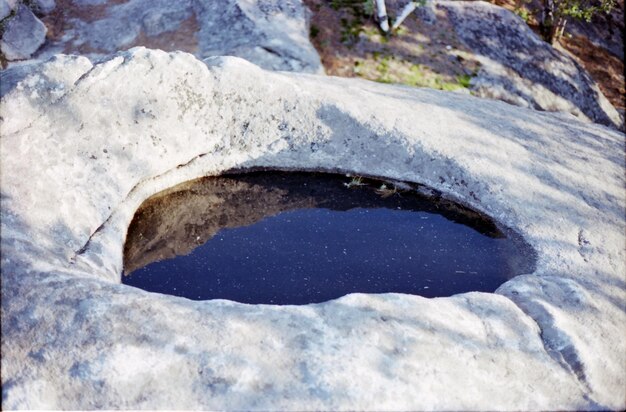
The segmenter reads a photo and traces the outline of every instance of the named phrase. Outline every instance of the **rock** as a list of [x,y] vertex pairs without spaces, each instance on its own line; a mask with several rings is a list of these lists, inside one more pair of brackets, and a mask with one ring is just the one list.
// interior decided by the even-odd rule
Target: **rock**
[[568,112],[578,117],[620,129],[623,128],[623,120],[585,70],[575,61],[539,38],[518,16],[503,8],[484,2],[437,1],[436,8],[445,11],[452,22],[457,35],[466,46],[473,51],[474,58],[480,62],[481,69],[471,83],[474,94],[480,97],[499,99],[516,105],[542,110]]
[[40,14],[48,14],[53,11],[56,7],[56,3],[55,0],[35,0],[31,3],[34,11]]
[[183,0],[174,2],[167,0],[131,0],[123,2],[100,0],[71,0],[61,0],[59,13],[49,17],[49,24],[64,27],[62,31],[36,56],[42,60],[60,52],[68,54],[83,54],[95,59],[116,51],[128,49],[135,46],[145,46],[169,51],[184,50],[194,54],[201,59],[215,55],[232,55],[245,58],[267,69],[321,73],[323,69],[318,54],[308,40],[308,9],[298,0],[281,1],[267,0],[252,2],[245,0],[232,0],[217,2],[209,0]]
[[12,8],[7,1],[8,0],[0,0],[0,21],[5,19],[6,17],[10,15],[13,9]]
[[599,12],[594,15],[591,20],[591,24],[583,20],[571,19],[568,21],[566,33],[585,37],[596,46],[606,50],[624,61],[624,35],[625,29],[624,4],[624,0],[617,0],[610,13]]
[[423,6],[417,8],[414,13],[418,18],[419,20],[431,25],[435,24],[437,22],[437,18],[436,11],[434,5],[434,0],[425,0]]
[[16,14],[5,23],[5,28],[0,41],[0,49],[7,60],[21,60],[30,58],[33,53],[44,43],[47,30],[45,26],[32,12],[29,8],[22,4],[17,7]]
[[72,3],[77,6],[89,6],[106,4],[108,0],[72,0]]
[[[2,364],[3,409],[228,409],[555,410],[624,409],[626,405],[626,344],[622,333],[626,326],[625,245],[624,135],[601,125],[580,122],[570,115],[545,113],[464,95],[371,83],[363,80],[268,72],[235,57],[198,60],[191,55],[135,48],[93,64],[83,57],[59,56],[53,60],[0,72],[2,86],[0,148]],[[401,294],[355,294],[322,304],[299,306],[247,305],[221,300],[199,302],[147,292],[120,284],[125,232],[138,206],[152,194],[195,177],[250,167],[337,170],[423,184],[488,215],[519,233],[538,253],[536,272],[511,279],[495,293],[469,293],[436,300]]]

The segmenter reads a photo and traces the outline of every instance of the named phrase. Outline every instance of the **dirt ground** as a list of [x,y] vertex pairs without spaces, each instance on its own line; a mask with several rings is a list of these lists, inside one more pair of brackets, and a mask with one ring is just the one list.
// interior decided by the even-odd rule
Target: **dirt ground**
[[[82,54],[97,53],[105,54],[111,51],[94,48],[88,44],[70,41],[62,41],[64,37],[73,32],[73,25],[75,20],[87,22],[92,22],[103,18],[111,5],[126,3],[129,0],[111,0],[106,4],[98,4],[77,6],[70,0],[56,0],[56,7],[51,13],[40,18],[48,29],[47,42],[53,44],[58,42],[65,43],[63,52],[69,54],[78,52]],[[137,46],[141,46],[169,51],[182,50],[191,53],[196,53],[198,46],[197,34],[199,27],[196,15],[192,16],[180,24],[177,30],[164,32],[156,36],[149,36],[142,30],[134,40],[125,46],[127,49]]]
[[[312,12],[310,38],[320,55],[327,74],[346,77],[360,77],[386,83],[400,83],[412,86],[469,92],[470,81],[479,69],[479,64],[472,58],[472,54],[456,38],[444,12],[429,16],[425,8],[418,8],[391,37],[382,35],[373,19],[373,2],[366,0],[303,0]],[[574,57],[593,77],[604,94],[615,107],[623,112],[626,108],[623,49],[624,27],[624,0],[619,0],[612,14],[596,14],[590,23],[573,21],[568,24],[568,29],[557,47]],[[56,10],[41,19],[48,28],[48,41],[53,43],[66,35],[74,18],[92,22],[106,11],[103,5],[73,7],[70,0],[57,0]],[[194,52],[197,47],[196,33],[198,24],[194,15],[180,30],[150,38],[143,33],[129,46],[140,45],[167,50],[179,49]],[[489,0],[493,3],[515,12],[523,18],[534,31],[538,32],[536,16],[541,6],[541,0]],[[389,14],[393,17],[409,0],[386,0]],[[65,52],[105,52],[91,49],[89,45],[81,45]],[[128,0],[111,0],[114,5]]]
[[393,36],[382,35],[362,0],[342,0],[336,1],[314,0],[303,0],[312,11],[311,30],[310,37],[320,56],[327,74],[346,77],[360,77],[386,83],[400,83],[415,86],[448,90],[467,89],[470,79],[479,68],[477,63],[464,59],[468,52],[455,36],[451,26],[443,14],[435,24],[421,24],[420,20],[411,15]]
[[596,46],[583,36],[572,36],[572,38],[565,38],[560,41],[561,45],[575,57],[589,73],[597,83],[603,93],[612,104],[618,109],[622,110],[626,109],[626,94],[624,72],[624,62],[616,56],[612,54],[600,47]]
[[[418,8],[391,37],[382,35],[372,17],[373,9],[366,0],[303,0],[312,12],[310,38],[320,55],[327,74],[346,77],[360,77],[386,83],[399,83],[422,87],[469,92],[468,88],[471,77],[480,69],[469,52],[454,36],[454,32],[443,14],[437,14],[437,24],[425,24],[432,16],[428,16],[423,9]],[[562,38],[558,47],[571,55],[589,72],[605,95],[615,107],[622,110],[626,108],[624,84],[624,63],[622,59],[599,45],[604,40],[614,43],[620,32],[623,39],[624,27],[622,22],[624,2],[620,0],[612,16],[597,16],[589,23],[579,23],[572,27],[576,30]],[[537,24],[532,14],[537,11],[529,2],[522,0],[492,0],[492,2],[522,15],[533,30],[537,31]],[[387,0],[387,6],[390,16],[393,10],[398,10],[407,2]],[[593,42],[579,32],[584,32],[585,24],[595,30]]]

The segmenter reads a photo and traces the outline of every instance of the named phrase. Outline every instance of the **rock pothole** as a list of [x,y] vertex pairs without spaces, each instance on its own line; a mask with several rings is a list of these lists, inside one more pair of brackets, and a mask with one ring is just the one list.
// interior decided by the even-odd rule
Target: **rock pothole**
[[199,300],[219,298],[254,304],[306,304],[327,301],[352,293],[406,293],[429,297],[447,296],[471,291],[494,292],[502,283],[519,274],[532,273],[535,267],[535,252],[520,236],[509,229],[499,227],[489,218],[466,207],[443,198],[435,191],[410,183],[325,173],[290,173],[274,171],[224,175],[194,180],[156,194],[141,205],[130,225],[125,246],[125,274],[121,282],[147,290]]

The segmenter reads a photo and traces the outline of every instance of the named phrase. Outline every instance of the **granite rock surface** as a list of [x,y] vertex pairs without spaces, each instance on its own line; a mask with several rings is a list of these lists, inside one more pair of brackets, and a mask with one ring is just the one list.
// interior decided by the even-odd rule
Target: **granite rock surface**
[[263,0],[259,1],[237,0],[220,1],[200,0],[182,0],[173,2],[168,0],[130,0],[121,2],[110,0],[59,0],[55,12],[46,17],[46,22],[57,29],[48,42],[37,54],[37,59],[45,59],[57,53],[83,54],[95,60],[116,51],[143,46],[171,51],[180,50],[192,53],[200,59],[215,55],[231,55],[244,58],[266,69],[323,73],[318,54],[309,42],[308,10],[300,0]]
[[56,7],[56,1],[54,0],[32,0],[31,3],[33,10],[37,13],[44,15],[49,13],[53,11]]
[[483,1],[435,1],[429,6],[444,11],[453,24],[456,34],[463,44],[472,51],[473,57],[480,63],[481,68],[471,83],[471,88],[474,94],[480,97],[498,99],[515,105],[548,111],[570,113],[580,118],[622,129],[625,123],[616,110],[601,92],[597,85],[584,68],[571,57],[558,50],[537,36],[520,17],[508,10]]
[[2,20],[9,16],[13,9],[9,3],[5,0],[0,0],[0,20]]
[[[267,72],[239,58],[221,57],[201,61],[190,55],[137,48],[111,56],[96,64],[83,57],[59,55],[48,62],[3,70],[0,121],[2,384],[2,409],[230,409],[545,410],[625,409],[626,405],[626,344],[622,336],[626,324],[624,135],[601,125],[582,123],[568,115],[557,115],[451,93],[304,74]],[[221,300],[199,302],[147,292],[120,284],[125,233],[137,207],[152,194],[187,180],[239,168],[255,167],[341,171],[425,184],[517,231],[537,251],[537,270],[506,282],[496,293],[471,293],[435,299],[399,294],[355,294],[325,303],[301,306],[248,305]]]
[[[96,60],[116,51],[142,46],[170,51],[183,50],[201,59],[216,55],[231,55],[244,58],[266,69],[323,73],[319,56],[309,41],[309,11],[300,0],[279,1],[273,0],[256,1],[234,0],[215,2],[204,0],[185,0],[174,2],[166,0],[58,0],[38,0],[30,3],[33,11],[40,14],[47,27],[22,3],[15,18],[9,16],[2,42],[3,52],[8,61],[31,59],[45,60],[58,53],[80,54]],[[442,14],[452,25],[455,35],[471,52],[463,57],[477,61],[481,68],[471,82],[472,93],[480,97],[498,99],[513,104],[541,110],[571,113],[581,119],[623,129],[624,119],[609,102],[586,71],[570,57],[541,40],[517,15],[503,8],[482,1],[464,2],[443,0],[428,2],[415,13],[424,24],[437,24]],[[405,3],[390,1],[390,11]],[[17,0],[11,0],[13,7],[17,7]],[[46,27],[50,29],[46,38]]]
[[10,13],[6,13],[6,9],[3,2],[1,8],[2,14],[6,14],[5,18],[4,27],[0,41],[0,50],[3,56],[8,60],[21,60],[30,58],[39,48],[44,43],[47,30],[45,26],[33,13],[30,8],[23,4],[17,5],[14,16],[9,17]]

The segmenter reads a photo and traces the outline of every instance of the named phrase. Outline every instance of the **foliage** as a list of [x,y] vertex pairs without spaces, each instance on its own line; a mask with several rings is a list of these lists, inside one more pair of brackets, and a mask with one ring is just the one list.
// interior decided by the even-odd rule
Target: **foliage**
[[568,18],[573,18],[590,22],[593,16],[600,12],[609,13],[616,6],[616,0],[543,0],[543,9],[540,20],[540,29],[543,36],[546,41],[553,43],[559,39],[563,34]]
[[530,20],[530,16],[531,14],[528,10],[524,8],[519,7],[514,10],[514,12],[523,20],[528,24]]
[[[336,10],[348,10],[353,18],[341,18],[341,39],[344,44],[351,46],[358,40],[358,36],[366,30],[364,25],[365,21],[374,19],[376,14],[376,9],[375,0],[330,0],[330,7]],[[426,0],[415,0],[417,1],[408,2],[407,6],[413,3],[414,7],[421,7],[425,5]],[[402,27],[397,27],[396,29],[398,36],[406,32]],[[407,16],[396,16],[403,20]],[[393,33],[385,33],[386,36]],[[387,38],[385,37],[382,41],[384,42]]]
[[374,0],[365,0],[363,3],[363,11],[364,15],[369,16],[374,16],[376,9]]
[[311,25],[310,30],[310,36],[312,39],[317,37],[317,34],[318,36],[320,30],[319,29],[316,25]]
[[616,3],[615,0],[603,0],[592,6],[588,0],[570,0],[565,2],[567,7],[563,8],[563,14],[567,16],[583,20],[590,22],[593,15],[599,12],[610,13]]
[[344,183],[344,187],[345,186],[348,188],[356,187],[365,185],[361,176],[355,176],[353,177],[352,177],[351,181],[347,183]]
[[364,17],[368,18],[373,16],[375,12],[375,8],[373,0],[332,0],[330,6],[335,10],[346,9],[350,9],[355,17]]
[[472,76],[465,74],[466,75],[461,75],[457,76],[457,80],[460,86],[464,87],[465,88],[469,88],[471,84],[470,85],[472,77]]
[[373,80],[382,83],[388,83],[403,84],[415,87],[424,87],[442,90],[451,91],[470,88],[471,84],[471,80],[475,75],[464,74],[456,76],[444,76],[434,71],[428,66],[420,64],[416,64],[389,54],[383,55],[378,52],[374,52],[370,59],[355,61],[353,70],[355,75]]
[[398,191],[396,187],[389,188],[386,184],[383,183],[379,188],[374,191],[382,197],[382,198],[386,198],[398,193]]
[[408,189],[402,187],[407,185],[398,185],[394,183],[386,182],[383,182],[377,189],[374,185],[378,182],[377,181],[370,179],[365,180],[362,176],[354,176],[346,175],[351,178],[350,182],[344,183],[343,184],[345,187],[351,189],[357,187],[371,187],[375,190],[373,191],[382,197],[382,198],[386,198],[404,191]]
[[[378,48],[371,43],[377,43],[383,46],[376,51],[370,51],[364,59],[354,59],[352,71],[354,75],[382,83],[402,84],[415,87],[425,87],[449,91],[469,89],[471,80],[476,74],[440,74],[428,65],[416,64],[410,57],[395,55],[391,48],[382,45],[391,41],[397,36],[402,36],[407,34],[410,29],[400,26],[393,32],[383,34],[377,26],[366,21],[372,18],[369,13],[375,12],[373,0],[333,0],[329,2],[330,7],[340,12],[340,41],[349,48],[356,46],[361,40],[373,49]],[[319,27],[311,28],[311,38],[318,37]],[[417,8],[422,5],[425,0],[413,1]],[[447,53],[443,49],[436,53]],[[422,47],[416,44],[417,49]]]
[[358,40],[359,36],[363,30],[363,27],[359,19],[351,19],[341,18],[340,22],[341,26],[341,42],[349,46],[355,44]]

